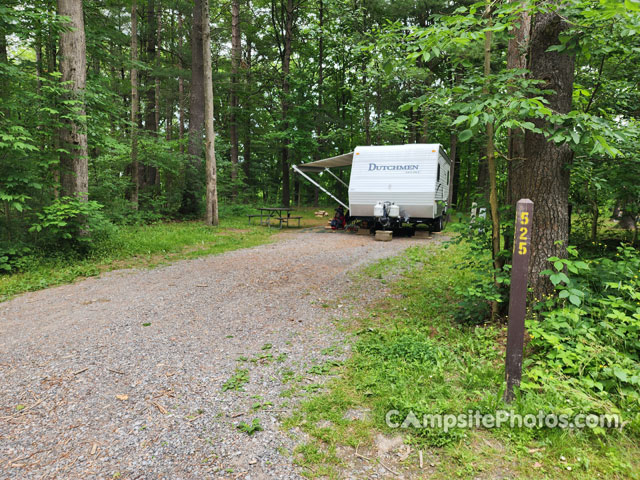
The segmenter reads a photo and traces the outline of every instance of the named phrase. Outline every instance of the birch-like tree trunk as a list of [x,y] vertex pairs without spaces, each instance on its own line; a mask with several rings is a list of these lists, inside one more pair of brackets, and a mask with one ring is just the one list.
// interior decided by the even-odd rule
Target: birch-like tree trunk
[[65,23],[65,28],[60,34],[61,80],[68,91],[68,99],[76,101],[72,107],[71,118],[65,120],[60,132],[61,147],[64,151],[60,156],[60,168],[61,190],[63,195],[77,197],[84,201],[88,201],[88,152],[84,96],[86,81],[86,44],[83,15],[82,0],[58,0],[58,15],[68,17],[69,21]]
[[209,0],[202,0],[202,6],[203,10],[202,15],[203,66],[204,74],[204,113],[205,135],[206,181],[206,225],[217,226],[219,222],[218,217],[217,180],[215,150],[214,113],[211,54]]

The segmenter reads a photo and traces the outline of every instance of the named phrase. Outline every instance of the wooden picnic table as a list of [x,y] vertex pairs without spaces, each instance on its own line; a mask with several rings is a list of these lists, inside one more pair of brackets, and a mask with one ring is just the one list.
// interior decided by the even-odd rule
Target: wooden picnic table
[[261,214],[256,214],[248,215],[249,223],[251,225],[251,219],[255,217],[260,217],[260,224],[271,227],[271,220],[277,220],[279,224],[279,228],[282,228],[283,223],[286,223],[288,227],[291,219],[298,220],[298,225],[299,227],[302,216],[290,216],[293,208],[287,207],[257,207]]

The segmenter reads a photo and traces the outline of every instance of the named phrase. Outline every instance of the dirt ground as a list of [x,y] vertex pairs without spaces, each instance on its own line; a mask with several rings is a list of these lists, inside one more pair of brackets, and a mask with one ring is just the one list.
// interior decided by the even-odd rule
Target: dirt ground
[[[0,478],[53,478],[190,479],[213,478],[276,479],[301,478],[290,454],[301,439],[282,429],[280,422],[292,409],[296,399],[287,398],[288,377],[300,373],[309,384],[321,382],[307,373],[311,366],[349,353],[339,348],[333,356],[322,349],[346,343],[332,323],[332,317],[385,294],[379,291],[362,291],[344,298],[350,283],[348,273],[376,260],[399,253],[410,245],[426,243],[424,239],[397,238],[390,242],[375,242],[371,237],[326,232],[283,233],[276,243],[173,264],[152,270],[120,270],[73,284],[26,294],[0,305]],[[250,425],[256,418],[262,430],[250,435],[236,428],[241,422]]]

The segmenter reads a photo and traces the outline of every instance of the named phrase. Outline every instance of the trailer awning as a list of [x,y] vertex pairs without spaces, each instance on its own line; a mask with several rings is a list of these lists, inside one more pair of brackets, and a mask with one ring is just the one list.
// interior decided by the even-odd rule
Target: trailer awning
[[320,160],[297,165],[297,167],[300,171],[307,172],[320,172],[327,168],[345,167],[352,165],[353,156],[353,152]]

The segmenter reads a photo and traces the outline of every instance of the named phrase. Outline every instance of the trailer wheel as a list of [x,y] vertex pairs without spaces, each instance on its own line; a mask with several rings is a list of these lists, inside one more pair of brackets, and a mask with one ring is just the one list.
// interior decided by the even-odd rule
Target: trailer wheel
[[437,217],[439,218],[434,219],[433,226],[433,231],[436,232],[441,232],[444,228],[444,223],[443,216]]

